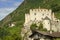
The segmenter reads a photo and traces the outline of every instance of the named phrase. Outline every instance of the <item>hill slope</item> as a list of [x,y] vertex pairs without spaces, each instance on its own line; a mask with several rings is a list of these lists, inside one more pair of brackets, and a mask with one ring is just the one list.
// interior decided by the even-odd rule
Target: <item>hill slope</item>
[[60,14],[59,15],[60,11],[60,1],[58,0],[24,0],[24,2],[14,11],[9,15],[2,20],[2,24],[5,24],[9,22],[17,22],[21,21],[22,25],[24,21],[24,14],[29,12],[29,9],[38,8],[40,7],[41,8],[53,9],[51,10],[56,13],[56,17],[58,14],[58,18],[60,18],[59,16]]
[[[21,27],[23,27],[24,20],[25,16],[26,15],[24,14],[29,12],[29,9],[39,8],[40,7],[41,8],[52,9],[53,12],[55,12],[56,17],[60,19],[60,0],[24,0],[22,4],[15,10],[7,16],[0,22],[0,26],[9,31],[11,34],[10,36],[14,35],[15,33],[19,35],[19,34]],[[12,23],[15,22],[16,23],[15,27],[11,28],[8,27],[9,22],[10,23]],[[18,30],[17,31],[17,29],[18,29]]]

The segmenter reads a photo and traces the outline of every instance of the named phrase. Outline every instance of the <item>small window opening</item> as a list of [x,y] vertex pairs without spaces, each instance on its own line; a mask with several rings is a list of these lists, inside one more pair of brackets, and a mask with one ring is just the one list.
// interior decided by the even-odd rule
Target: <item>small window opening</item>
[[33,14],[36,15],[36,13]]
[[57,22],[58,24],[58,21]]
[[36,21],[36,18],[35,19]]
[[43,14],[42,14],[43,16],[45,15]]

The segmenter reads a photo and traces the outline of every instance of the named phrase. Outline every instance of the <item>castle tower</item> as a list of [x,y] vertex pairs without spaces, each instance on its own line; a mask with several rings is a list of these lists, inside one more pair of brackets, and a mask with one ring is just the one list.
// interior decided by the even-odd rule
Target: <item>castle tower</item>
[[30,15],[29,14],[25,14],[25,24],[27,24],[30,20]]
[[55,20],[54,11],[52,14],[52,20]]

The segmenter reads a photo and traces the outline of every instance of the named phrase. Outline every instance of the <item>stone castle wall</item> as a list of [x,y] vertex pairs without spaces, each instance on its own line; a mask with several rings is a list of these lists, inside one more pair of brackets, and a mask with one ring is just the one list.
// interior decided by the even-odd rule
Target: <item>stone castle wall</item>
[[[56,24],[55,26],[54,21],[56,23],[58,21],[55,17],[54,14],[51,9],[30,9],[29,14],[25,14],[25,21],[24,25],[29,25],[29,23],[32,22],[30,25],[31,25],[34,21],[37,25],[41,20],[45,29],[46,28],[48,30],[50,30],[50,27],[53,26],[52,29],[52,30],[56,30],[56,26],[55,28]],[[51,23],[51,21],[52,21],[52,22]],[[54,25],[51,25],[52,24]]]
[[[29,35],[31,35],[33,33],[31,32],[30,27],[32,23],[35,23],[38,25],[41,23],[43,24],[43,28],[46,28],[48,31],[53,30],[55,32],[59,31],[60,32],[60,27],[59,26],[60,26],[60,20],[56,18],[55,18],[54,14],[51,9],[48,10],[48,9],[30,9],[29,14],[25,14],[25,23],[24,23],[24,28],[23,28],[21,34],[23,38],[26,36],[28,38]],[[26,35],[27,35],[27,36]]]

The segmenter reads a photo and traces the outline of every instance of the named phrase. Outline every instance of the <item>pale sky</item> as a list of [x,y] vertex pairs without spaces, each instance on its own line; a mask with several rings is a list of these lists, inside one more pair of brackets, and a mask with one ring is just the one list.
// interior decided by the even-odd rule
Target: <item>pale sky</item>
[[0,0],[0,19],[1,21],[4,17],[5,19],[5,15],[6,16],[17,8],[23,1],[24,0]]

